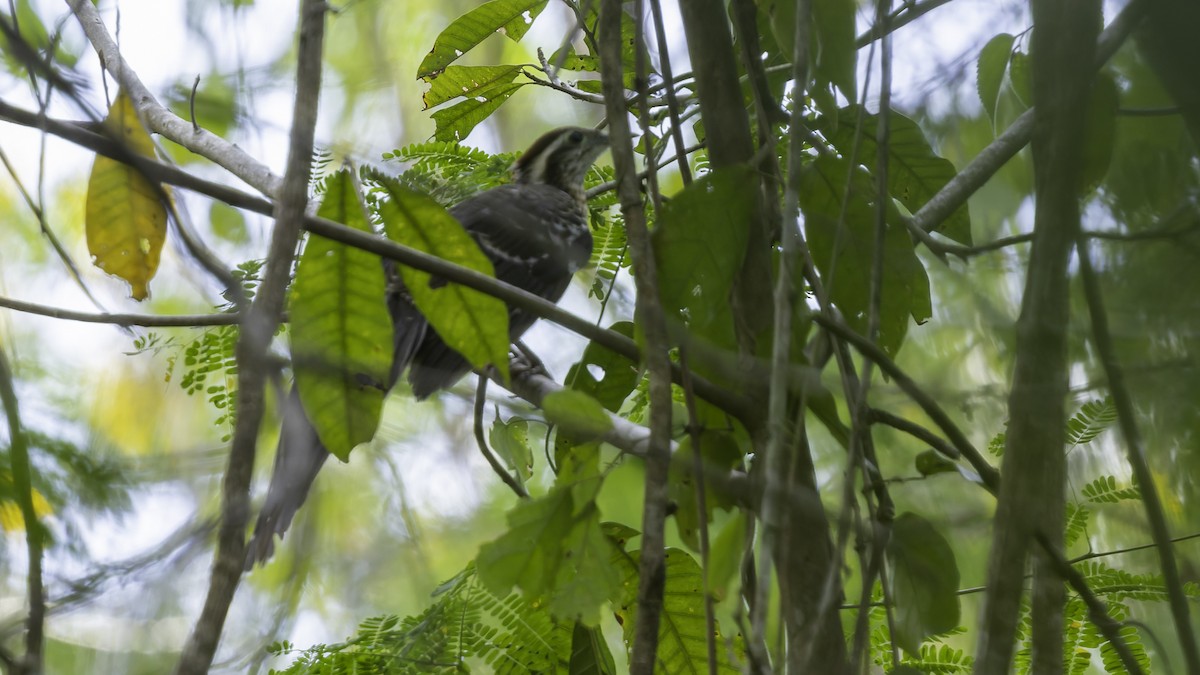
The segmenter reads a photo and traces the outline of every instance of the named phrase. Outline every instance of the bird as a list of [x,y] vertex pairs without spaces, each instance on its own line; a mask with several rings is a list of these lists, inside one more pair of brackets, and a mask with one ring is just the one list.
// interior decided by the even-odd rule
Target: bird
[[[608,147],[608,138],[603,132],[579,127],[563,127],[547,132],[532,143],[511,167],[512,182],[481,192],[449,208],[449,213],[460,222],[494,266],[495,278],[554,302],[563,296],[574,274],[587,264],[593,248],[583,181],[588,169]],[[246,570],[272,557],[276,538],[283,536],[329,454],[306,416],[294,386],[283,405],[280,438],[266,498],[247,547]],[[383,262],[388,280],[387,303],[394,327],[393,363],[387,386],[389,390],[406,370],[414,397],[420,401],[454,384],[472,368],[459,353],[446,345],[417,310],[392,261]],[[534,314],[509,306],[509,340],[514,343],[538,319]]]

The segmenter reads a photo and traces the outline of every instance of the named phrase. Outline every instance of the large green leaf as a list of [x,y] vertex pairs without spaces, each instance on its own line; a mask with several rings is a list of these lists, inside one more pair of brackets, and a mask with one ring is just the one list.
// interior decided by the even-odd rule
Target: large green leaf
[[1109,72],[1101,72],[1096,78],[1091,91],[1084,125],[1085,141],[1083,152],[1083,175],[1080,182],[1084,193],[1090,192],[1099,185],[1107,173],[1112,158],[1115,142],[1116,121],[1119,103],[1119,91],[1113,75]]
[[[587,394],[599,401],[605,408],[616,413],[640,380],[640,370],[638,364],[594,342],[589,342],[579,361],[571,367],[567,374],[565,381],[570,388]],[[623,321],[614,324],[608,328],[628,337],[633,337],[634,332],[633,322]]]
[[598,627],[589,627],[579,622],[575,622],[572,634],[570,659],[568,669],[569,675],[616,675],[617,671],[615,662],[602,633]]
[[984,47],[980,54],[977,65],[977,91],[983,106],[989,117],[994,123],[996,118],[996,109],[1004,76],[1007,70],[1015,37],[1007,33],[1002,33],[992,38]]
[[482,122],[504,103],[512,94],[526,84],[522,82],[512,82],[505,84],[498,84],[488,89],[485,95],[468,99],[432,114],[435,125],[434,139],[438,141],[450,141],[459,142],[466,138],[473,128]]
[[856,26],[855,14],[857,7],[855,0],[814,0],[812,6],[812,24],[815,31],[813,43],[815,68],[814,74],[817,82],[831,82],[839,88],[848,101],[856,100],[856,61],[857,51],[855,30]]
[[[692,437],[688,435],[679,445],[678,451],[672,454],[668,489],[671,501],[677,506],[674,517],[680,539],[694,551],[700,551],[699,529],[711,521],[713,511],[718,508],[729,509],[734,505],[732,498],[713,489],[710,481],[706,482],[706,513],[700,515],[695,472],[695,450]],[[701,462],[705,472],[709,472],[713,475],[720,475],[732,470],[745,456],[731,433],[724,431],[707,429],[699,433]]]
[[913,513],[904,513],[895,519],[887,553],[893,572],[893,600],[895,604],[895,641],[910,654],[917,656],[921,654],[921,644],[927,637],[948,632],[958,626],[960,615],[958,594],[959,574],[953,551],[947,541],[927,520]]
[[544,600],[556,616],[574,618],[594,627],[599,621],[601,606],[617,592],[620,576],[612,561],[615,548],[601,527],[598,510],[593,499],[601,478],[592,474],[572,484],[559,484],[543,497],[522,501],[507,514],[508,531],[495,540],[481,546],[477,561],[479,578],[487,588],[497,595],[504,595],[514,586],[519,587],[529,601]]
[[431,88],[421,97],[426,110],[458,97],[469,98],[490,98],[489,94],[494,89],[502,89],[519,75],[523,66],[515,65],[503,65],[499,66],[451,66],[432,81]]
[[596,399],[584,392],[571,389],[565,389],[547,394],[542,401],[542,407],[548,421],[565,428],[575,440],[586,440],[598,438],[613,428],[613,424],[605,409]]
[[[847,100],[856,100],[856,63],[857,49],[855,32],[857,3],[853,0],[812,0],[810,62],[812,66],[812,79],[817,83],[813,90],[822,91],[829,82],[839,88]],[[781,58],[790,63],[794,55],[794,40],[796,0],[757,0],[760,12],[766,17],[775,46]]]
[[731,347],[735,344],[730,299],[731,289],[744,260],[747,244],[748,223],[753,216],[753,194],[757,184],[753,172],[745,167],[730,167],[713,173],[696,181],[665,205],[653,235],[654,254],[658,272],[659,291],[668,319],[684,323],[694,335],[707,339],[718,346]]
[[429,80],[436,77],[448,66],[493,33],[500,32],[515,41],[519,41],[546,5],[548,0],[492,0],[481,5],[454,20],[435,40],[434,46],[423,60],[418,69],[417,78]]
[[[393,326],[386,305],[386,280],[378,256],[313,234],[309,239],[298,264],[289,304],[291,345],[296,385],[303,407],[324,445],[344,462],[355,445],[372,439],[378,424],[392,358]],[[359,189],[351,172],[343,170],[330,178],[318,215],[362,231],[370,231]]]
[[522,482],[532,476],[533,459],[532,452],[528,440],[528,424],[525,419],[513,418],[506,422],[497,417],[489,432],[489,441],[494,450],[517,475],[518,479]]
[[[703,585],[700,567],[692,557],[680,549],[668,548],[665,554],[665,584],[659,629],[655,673],[709,673]],[[614,609],[622,628],[627,649],[631,648],[636,626],[639,552],[618,550],[615,546],[614,565],[623,577],[619,595],[614,598]],[[726,639],[717,628],[717,634],[711,637],[715,640],[717,673],[741,673],[735,663],[745,663],[743,642],[738,638],[733,641],[736,654],[731,657]]]
[[[927,139],[915,121],[892,110],[890,114],[890,129],[888,147],[888,191],[911,212],[915,212],[950,181],[957,173],[952,163],[934,153]],[[827,122],[820,128],[844,157],[849,157],[854,146],[859,109],[856,104],[840,109],[836,128],[830,129],[831,123]],[[877,151],[876,136],[878,116],[868,113],[863,119],[857,161],[874,172],[877,165]],[[936,230],[965,245],[972,244],[969,208],[964,204],[942,223]]]
[[[417,307],[446,344],[464,356],[475,369],[493,365],[506,377],[508,368],[507,354],[509,345],[507,307],[501,300],[464,286],[433,277],[428,273],[401,264],[401,276]],[[379,210],[388,237],[401,244],[494,277],[492,264],[457,220],[431,198],[389,181],[381,181],[388,197]]]
[[[871,274],[874,255],[875,208],[871,201],[873,191],[870,179],[858,168],[850,175],[848,162],[839,158],[821,156],[806,167],[800,178],[800,202],[812,255],[834,303],[840,308],[848,323],[859,331],[866,331],[869,308]],[[914,251],[910,235],[903,227],[889,224],[885,236],[879,343],[886,352],[893,355],[902,344],[907,331],[909,317],[921,324],[932,316],[929,282],[924,268]],[[852,179],[841,231],[838,226],[848,176]]]

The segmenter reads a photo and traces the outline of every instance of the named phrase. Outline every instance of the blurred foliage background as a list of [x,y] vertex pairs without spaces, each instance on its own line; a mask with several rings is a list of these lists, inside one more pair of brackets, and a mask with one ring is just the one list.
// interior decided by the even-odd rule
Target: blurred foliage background
[[[0,338],[15,364],[23,414],[32,433],[39,489],[50,511],[47,583],[55,608],[49,623],[48,673],[158,673],[170,668],[203,598],[229,427],[221,409],[206,402],[229,386],[229,372],[213,372],[191,396],[182,388],[197,356],[228,339],[222,329],[120,329],[7,311],[0,314]],[[263,646],[284,638],[301,647],[342,639],[369,615],[413,615],[428,605],[431,592],[503,530],[503,516],[515,501],[478,455],[470,433],[470,379],[433,401],[418,403],[399,392],[388,399],[380,435],[351,459],[325,470],[274,562],[252,573],[235,601],[217,669],[242,673],[269,664]],[[1085,202],[1086,227],[1122,236],[1094,242],[1113,329],[1142,420],[1152,463],[1175,534],[1200,533],[1196,493],[1200,436],[1200,265],[1195,144],[1179,116],[1133,114],[1174,105],[1131,43],[1109,64],[1122,108],[1112,131],[1112,159],[1100,187]],[[284,160],[293,86],[295,3],[278,0],[142,0],[99,4],[131,64],[160,98],[187,119],[195,77],[195,120],[279,170]],[[28,129],[0,123],[0,148],[11,165],[0,184],[0,295],[54,306],[154,313],[205,313],[222,304],[218,290],[179,250],[168,248],[151,300],[138,306],[127,299],[123,284],[87,264],[81,212],[89,161],[86,151]],[[383,154],[434,135],[415,74],[439,31],[477,2],[346,0],[329,19],[318,143],[332,163],[384,164]],[[956,416],[980,448],[1003,432],[1026,247],[1015,246],[948,263],[922,253],[933,291],[933,319],[910,331],[897,361]],[[1020,35],[1029,26],[1025,2],[957,0],[896,32],[896,109],[918,122],[936,150],[961,168],[1025,107],[1014,86],[990,118],[976,95],[976,63],[982,47],[998,32]],[[926,447],[886,429],[876,439],[900,511],[916,511],[935,523],[953,545],[964,590],[962,617],[969,630],[978,609],[972,591],[984,583],[993,501],[955,473],[921,475],[913,460]],[[1086,528],[1067,553],[1072,556],[1141,546],[1149,542],[1137,501],[1089,502],[1082,488],[1103,475],[1130,484],[1119,441],[1109,431],[1069,450],[1071,497],[1092,510]],[[491,152],[518,150],[551,126],[597,124],[602,108],[531,84],[517,92],[464,142]],[[1031,231],[1032,172],[1027,149],[990,180],[970,201],[975,243]],[[27,36],[57,36],[58,60],[85,78],[84,97],[99,111],[106,107],[96,59],[63,3],[11,0],[0,12]],[[271,223],[193,195],[182,195],[181,206],[224,259],[240,263],[264,257]],[[495,35],[465,57],[465,64],[538,63],[537,48],[550,55],[570,31],[575,18],[563,4],[551,1],[519,44]],[[23,538],[13,518],[0,518],[7,535],[1,540],[0,637],[10,643],[20,634],[25,590]],[[1081,300],[1071,324],[1074,408],[1104,398],[1104,380],[1086,342],[1089,328]],[[605,520],[638,522],[642,490],[640,465],[626,462],[608,478],[599,501]],[[560,328],[541,325],[529,340],[559,378],[585,343]],[[1144,623],[1163,643],[1145,643],[1155,665],[1180,662],[1164,604],[1133,601]],[[39,104],[19,61],[6,57],[0,79],[0,99],[30,110]],[[835,442],[812,447],[825,494],[836,495],[845,456]],[[590,271],[580,275],[564,304],[579,315],[598,316]],[[78,267],[78,282],[52,249],[20,191],[45,208],[45,221]],[[874,405],[903,415],[921,413],[885,380],[874,387]],[[1158,571],[1152,550],[1107,557],[1108,564],[1135,574]],[[169,156],[196,174],[226,181],[224,173],[166,140]],[[632,285],[626,275],[606,309],[604,322],[632,314]],[[1197,542],[1177,545],[1185,580],[1197,582]],[[669,31],[676,73],[688,70],[681,32]],[[57,96],[46,108],[53,117],[82,118],[81,110]],[[535,414],[493,389],[504,416]],[[255,494],[264,491],[271,458],[260,452]],[[1166,226],[1179,228],[1178,236],[1138,238]],[[665,168],[664,193],[679,189],[679,178]],[[1192,203],[1173,225],[1162,216]],[[551,474],[539,458],[537,476],[547,482]],[[12,479],[0,470],[1,500]],[[667,3],[669,25],[677,25],[674,3]],[[970,648],[970,638],[951,638],[955,647]],[[619,641],[619,628],[604,626],[611,640]],[[275,445],[267,430],[259,448]]]

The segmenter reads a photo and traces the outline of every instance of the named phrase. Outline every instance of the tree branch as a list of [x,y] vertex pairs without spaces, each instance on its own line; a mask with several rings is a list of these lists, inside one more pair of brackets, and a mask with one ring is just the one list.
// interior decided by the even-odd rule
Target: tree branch
[[[1031,108],[1016,119],[1007,129],[956,174],[949,182],[912,216],[910,225],[929,234],[936,229],[980,188],[1009,160],[1031,141],[1034,127],[1035,110]],[[1132,0],[1100,35],[1096,43],[1093,67],[1098,69],[1110,58],[1129,36],[1147,10],[1147,0]],[[940,243],[933,251],[957,254],[957,245]]]
[[[303,225],[307,231],[447,279],[503,300],[508,304],[549,320],[636,362],[640,361],[640,353],[634,341],[617,332],[601,328],[589,320],[577,316],[540,297],[473,270],[459,266],[423,252],[400,245],[379,236],[353,229],[326,219],[305,215]],[[20,109],[0,100],[0,119],[31,127],[43,126],[48,132],[96,152],[136,167],[151,180],[167,183],[203,194],[235,207],[263,215],[272,215],[274,206],[269,200],[194,176],[180,169],[141,156],[131,155],[124,147],[90,131],[82,124],[50,119],[39,122],[36,114]],[[745,397],[718,387],[707,380],[692,374],[697,394],[735,417],[749,428],[753,428],[761,414]],[[680,382],[679,369],[672,364],[672,381]]]
[[271,242],[264,277],[240,331],[236,352],[238,366],[237,413],[229,462],[224,479],[218,545],[206,603],[177,666],[176,675],[202,675],[210,669],[229,608],[244,568],[246,542],[245,532],[249,514],[249,488],[254,462],[257,436],[262,417],[267,366],[266,354],[283,312],[288,282],[307,204],[319,94],[326,5],[323,0],[304,0],[301,9],[298,46],[297,85],[287,167],[276,210],[276,225]]
[[118,46],[104,25],[98,10],[89,0],[65,0],[75,15],[87,38],[99,56],[101,62],[131,99],[141,119],[150,131],[158,133],[188,149],[218,164],[267,196],[274,197],[279,194],[281,179],[275,175],[263,164],[235,145],[205,130],[198,130],[189,122],[177,116],[159,103],[120,54]]
[[[634,675],[649,675],[654,671],[665,582],[665,548],[664,533],[668,497],[667,478],[670,460],[671,394],[671,366],[665,318],[658,297],[657,273],[649,238],[638,182],[624,95],[622,68],[623,37],[621,27],[623,11],[620,0],[601,0],[597,29],[602,81],[621,210],[625,221],[637,293],[635,318],[644,331],[646,348],[644,356],[649,382],[650,429],[644,481],[645,486],[635,632],[629,668]],[[640,29],[635,36],[639,59],[644,58]],[[644,13],[639,11],[636,16],[640,28]]]
[[1154,475],[1147,461],[1144,442],[1137,423],[1133,399],[1125,382],[1123,369],[1118,359],[1109,328],[1108,319],[1098,278],[1092,265],[1086,239],[1080,236],[1075,245],[1079,261],[1085,296],[1091,318],[1093,343],[1106,374],[1126,446],[1126,453],[1139,487],[1153,539],[1156,544],[1169,604],[1189,675],[1200,674],[1200,657],[1192,627],[1187,598],[1182,584],[1169,530]]
[[240,319],[238,313],[161,316],[142,314],[112,313],[89,313],[48,306],[4,297],[0,297],[0,307],[22,312],[58,319],[90,323],[112,324],[123,327],[137,326],[148,327],[199,327],[233,325],[238,323]]
[[0,349],[0,400],[5,410],[9,431],[12,482],[24,526],[29,568],[26,575],[29,610],[26,625],[25,653],[16,671],[22,674],[41,675],[43,668],[44,626],[46,612],[45,593],[42,575],[44,530],[34,507],[31,464],[27,439],[21,424],[13,372],[6,353]]

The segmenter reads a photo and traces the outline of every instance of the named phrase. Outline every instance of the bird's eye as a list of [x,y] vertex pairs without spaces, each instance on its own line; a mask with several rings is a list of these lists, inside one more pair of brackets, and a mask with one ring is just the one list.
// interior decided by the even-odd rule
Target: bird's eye
[[571,132],[568,138],[572,143],[577,144],[581,143],[583,139],[583,133],[577,130]]

